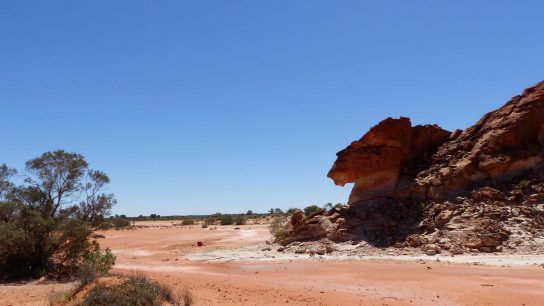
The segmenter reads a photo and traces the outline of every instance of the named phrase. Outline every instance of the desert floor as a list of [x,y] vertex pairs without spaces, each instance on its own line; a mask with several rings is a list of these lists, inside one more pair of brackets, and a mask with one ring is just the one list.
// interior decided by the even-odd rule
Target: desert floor
[[[118,258],[114,272],[127,273],[143,273],[176,289],[190,288],[196,300],[196,305],[420,305],[544,305],[544,256],[517,257],[513,256],[474,256],[402,258],[395,257],[339,258],[333,256],[313,257],[305,254],[295,255],[261,250],[267,247],[265,241],[270,238],[266,224],[257,224],[238,226],[212,226],[206,229],[196,226],[172,226],[173,222],[139,222],[142,227],[132,230],[111,230],[99,232],[106,237],[98,239],[102,246],[111,248]],[[31,283],[0,285],[0,305],[47,305],[50,292],[65,290],[74,284],[57,284],[44,281],[35,281]],[[196,246],[199,240],[204,246]]]

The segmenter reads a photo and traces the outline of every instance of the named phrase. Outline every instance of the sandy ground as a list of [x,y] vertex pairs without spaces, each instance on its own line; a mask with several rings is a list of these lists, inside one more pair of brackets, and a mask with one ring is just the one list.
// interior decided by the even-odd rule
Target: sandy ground
[[[136,230],[106,231],[99,233],[106,237],[99,239],[101,245],[111,248],[118,258],[115,271],[125,273],[142,272],[179,290],[185,287],[190,288],[198,305],[416,305],[544,305],[544,256],[477,256],[431,257],[427,256],[340,258],[333,256],[310,257],[306,255],[283,254],[272,251],[262,251],[269,236],[266,225],[220,226],[203,229],[199,226],[185,227],[171,226],[172,222],[139,223],[144,226]],[[0,305],[47,305],[47,296],[51,291],[69,288],[72,284],[42,284],[37,282],[25,285],[13,284],[0,286]],[[198,241],[204,243],[201,247],[196,246]]]

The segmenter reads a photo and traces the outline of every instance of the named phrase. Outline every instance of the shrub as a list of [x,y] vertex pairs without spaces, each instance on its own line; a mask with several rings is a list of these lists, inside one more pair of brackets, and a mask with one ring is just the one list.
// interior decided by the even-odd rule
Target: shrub
[[220,224],[223,225],[232,225],[234,222],[234,220],[232,216],[228,215],[226,216],[221,216],[220,220]]
[[185,219],[182,221],[182,225],[194,225],[194,223],[195,223],[193,219]]
[[310,216],[312,214],[316,212],[320,209],[318,206],[314,205],[311,205],[304,208],[304,212],[306,216]]
[[122,228],[131,226],[131,222],[127,219],[122,217],[115,217],[110,219],[111,222],[115,228]]
[[77,292],[76,288],[70,288],[70,289],[59,291],[54,291],[49,293],[48,296],[49,305],[63,305],[68,303],[73,297],[76,293]]
[[201,223],[202,228],[206,228],[211,225],[214,225],[215,221],[213,219],[209,218],[202,220],[202,225]]
[[247,221],[247,218],[243,216],[239,216],[235,218],[234,223],[237,225],[245,225]]
[[181,305],[185,306],[189,306],[194,304],[194,298],[189,288],[185,287],[184,287],[178,296],[178,304]]
[[286,238],[288,234],[288,232],[283,228],[281,228],[277,230],[274,236],[275,237],[280,240]]
[[285,229],[287,219],[285,217],[281,216],[275,216],[270,223],[269,227],[269,231],[274,237],[279,238],[283,238],[287,235],[287,231]]
[[108,219],[104,220],[104,222],[100,224],[99,229],[105,230],[113,228],[118,229],[122,228],[129,227],[131,226],[131,222],[127,219],[120,217],[111,217]]
[[193,299],[189,291],[182,292],[182,296],[177,296],[167,287],[155,281],[149,279],[143,276],[130,276],[127,280],[120,284],[107,286],[103,284],[98,285],[91,289],[83,301],[80,305],[84,306],[129,305],[139,306],[158,305],[166,303],[173,305],[192,305]]
[[115,263],[115,257],[107,247],[103,252],[100,248],[97,242],[93,241],[90,249],[86,251],[83,255],[83,260],[79,267],[78,275],[79,279],[82,284],[86,284],[92,280],[99,276],[105,275],[111,269]]

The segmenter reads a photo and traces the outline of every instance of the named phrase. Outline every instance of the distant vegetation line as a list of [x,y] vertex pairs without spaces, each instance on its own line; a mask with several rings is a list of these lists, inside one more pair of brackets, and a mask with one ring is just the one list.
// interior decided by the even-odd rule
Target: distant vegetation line
[[[142,215],[136,216],[129,216],[122,214],[113,216],[110,218],[120,217],[132,221],[141,221],[162,220],[169,221],[191,219],[196,219],[217,218],[221,216],[229,216],[233,217],[250,216],[253,218],[267,217],[273,215],[290,215],[299,208],[290,208],[285,211],[279,208],[271,208],[265,213],[255,213],[251,210],[249,210],[245,213],[223,213],[205,214],[183,215],[167,215],[151,214],[146,216]],[[342,203],[333,204],[331,203],[327,203],[321,206],[315,205],[310,205],[300,210],[304,211],[308,215],[320,209],[329,210],[336,207],[342,207],[346,205]]]

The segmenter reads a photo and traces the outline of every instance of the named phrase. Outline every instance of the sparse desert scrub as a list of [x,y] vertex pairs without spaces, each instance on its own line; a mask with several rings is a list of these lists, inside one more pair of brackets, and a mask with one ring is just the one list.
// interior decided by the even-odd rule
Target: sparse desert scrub
[[112,228],[119,229],[129,227],[132,225],[130,221],[130,220],[127,219],[119,216],[115,216],[108,219],[104,220],[103,224],[100,227],[100,229],[108,229]]
[[223,225],[232,225],[234,223],[234,219],[233,217],[229,215],[224,215],[226,216],[221,216],[220,220],[220,224]]
[[128,306],[148,306],[159,305],[166,303],[173,305],[188,306],[194,304],[194,298],[189,290],[185,288],[178,294],[173,293],[170,288],[155,281],[149,279],[142,275],[134,275],[129,277],[121,283],[108,285],[104,284],[98,284],[89,291],[80,305],[83,306],[107,306],[111,305]]
[[79,288],[70,288],[70,289],[58,291],[54,291],[48,294],[48,301],[50,306],[57,305],[64,305],[68,303],[73,297]]
[[201,226],[203,227],[201,228],[206,228],[211,225],[214,225],[215,223],[215,221],[214,220],[210,218],[207,218],[203,220]]
[[234,223],[237,225],[245,225],[247,222],[247,218],[244,216],[239,216],[234,219]]

